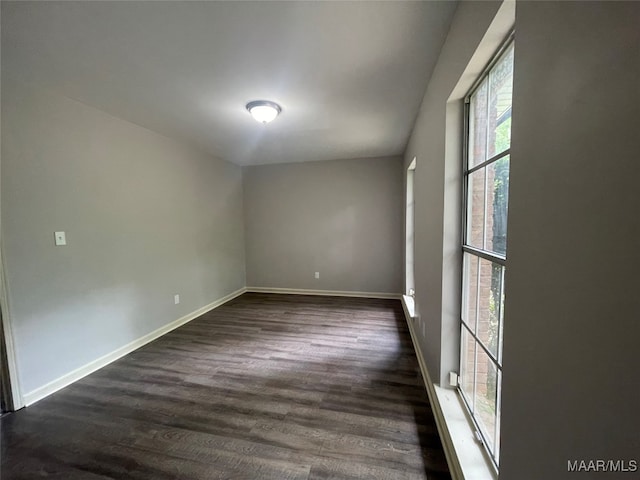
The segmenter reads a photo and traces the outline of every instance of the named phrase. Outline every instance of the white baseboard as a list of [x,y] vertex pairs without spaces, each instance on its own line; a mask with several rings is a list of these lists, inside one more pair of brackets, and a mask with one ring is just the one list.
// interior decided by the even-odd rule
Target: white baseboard
[[415,330],[416,319],[411,312],[411,306],[407,304],[403,295],[402,304],[421,372],[426,388],[451,475],[453,480],[498,480],[497,470],[493,466],[484,449],[476,440],[474,433],[475,429],[456,390],[437,386],[432,382]]
[[107,365],[175,329],[187,323],[205,313],[216,308],[246,292],[248,290],[243,287],[195,311],[188,314],[121,347],[38,388],[22,396],[25,406],[29,406],[42,399],[94,372]]
[[415,318],[409,311],[414,309],[407,305],[404,298],[402,298],[402,303],[408,327],[420,369],[425,385],[436,423],[437,428],[443,447],[449,468],[452,480],[464,480],[464,476],[459,462],[456,453],[438,398],[436,394],[435,387],[430,376],[418,341],[416,335],[414,325]]
[[282,288],[262,287],[247,287],[245,291],[255,293],[275,293],[282,294],[305,295],[328,296],[356,297],[361,298],[397,299],[401,298],[401,294],[376,292],[343,291],[323,290],[301,289]]

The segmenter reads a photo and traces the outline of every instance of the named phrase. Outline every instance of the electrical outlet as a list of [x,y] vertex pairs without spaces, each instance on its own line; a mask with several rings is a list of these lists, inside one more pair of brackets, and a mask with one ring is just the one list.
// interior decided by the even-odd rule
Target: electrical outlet
[[180,298],[179,294],[175,294],[174,297],[174,302],[176,305],[180,303]]
[[319,279],[320,278],[320,274],[319,272],[315,272],[315,279]]
[[66,245],[66,235],[64,231],[57,231],[59,232],[54,232],[55,240],[55,245],[58,246],[62,246]]

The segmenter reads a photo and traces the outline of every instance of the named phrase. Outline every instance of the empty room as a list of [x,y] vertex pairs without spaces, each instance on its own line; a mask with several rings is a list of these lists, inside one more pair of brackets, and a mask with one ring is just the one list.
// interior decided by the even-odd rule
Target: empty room
[[397,479],[509,480],[637,478],[640,460],[640,377],[637,344],[640,337],[640,197],[637,186],[640,104],[640,2],[591,1],[1,1],[0,135],[0,479],[240,479],[244,480]]

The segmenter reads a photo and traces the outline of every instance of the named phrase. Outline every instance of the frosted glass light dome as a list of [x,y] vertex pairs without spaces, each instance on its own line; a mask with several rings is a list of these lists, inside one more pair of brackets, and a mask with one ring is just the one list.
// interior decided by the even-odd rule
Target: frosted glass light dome
[[281,107],[277,104],[273,102],[261,100],[249,102],[246,106],[247,109],[256,121],[265,124],[274,120],[281,111]]

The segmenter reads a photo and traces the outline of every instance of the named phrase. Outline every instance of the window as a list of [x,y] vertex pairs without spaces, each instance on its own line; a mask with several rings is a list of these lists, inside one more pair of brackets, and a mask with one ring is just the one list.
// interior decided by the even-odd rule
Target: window
[[405,294],[410,297],[414,297],[415,291],[414,266],[414,219],[415,215],[414,211],[415,207],[414,196],[414,178],[416,166],[416,157],[414,157],[407,170],[406,197],[406,202],[405,243]]
[[463,171],[464,187],[463,216],[464,220],[461,322],[460,392],[473,418],[482,441],[497,467],[499,463],[500,402],[502,378],[502,336],[504,317],[504,282],[507,265],[507,227],[508,209],[514,45],[511,38],[499,51],[485,72],[478,80],[466,98],[466,145]]

